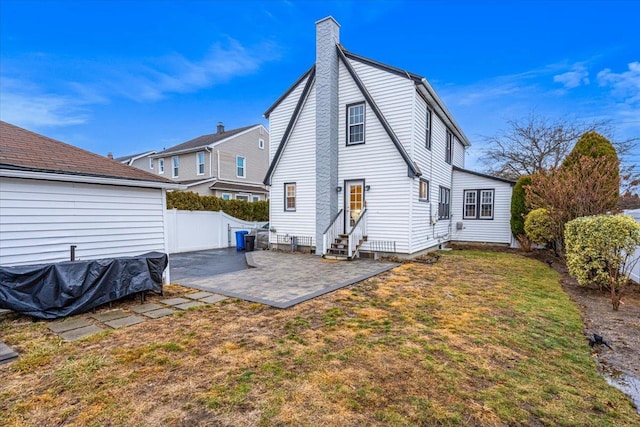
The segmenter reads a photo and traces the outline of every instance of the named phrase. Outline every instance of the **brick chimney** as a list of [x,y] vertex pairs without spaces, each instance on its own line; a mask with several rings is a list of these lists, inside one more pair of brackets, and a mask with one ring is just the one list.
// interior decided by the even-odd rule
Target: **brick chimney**
[[114,153],[110,152],[107,154],[107,158],[108,158],[112,160],[114,159],[113,154]]
[[221,134],[224,133],[224,127],[223,122],[218,122],[217,127],[217,134]]
[[315,84],[316,98],[316,204],[316,254],[322,254],[323,232],[327,228],[338,211],[338,194],[336,190],[338,183],[338,133],[339,129],[338,116],[339,111],[338,100],[338,80],[339,68],[337,48],[340,26],[333,17],[329,16],[316,22],[316,80]]

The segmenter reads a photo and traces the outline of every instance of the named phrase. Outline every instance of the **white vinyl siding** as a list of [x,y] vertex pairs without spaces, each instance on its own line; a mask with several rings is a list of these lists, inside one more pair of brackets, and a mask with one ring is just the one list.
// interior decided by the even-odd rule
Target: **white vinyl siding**
[[[270,233],[270,243],[277,243],[276,239],[278,234],[294,236],[312,237],[315,245],[316,201],[315,126],[315,87],[311,87],[309,94],[283,153],[273,175],[270,190],[270,227],[276,230],[276,233]],[[300,90],[295,97],[291,95],[276,108],[270,115],[270,123],[288,122],[300,95]],[[285,182],[296,182],[296,212],[284,211],[285,202],[283,189]],[[279,144],[282,134],[275,140]],[[289,102],[294,104],[290,109]]]
[[298,85],[271,113],[269,117],[269,135],[270,139],[269,152],[269,162],[271,162],[278,148],[301,94],[306,84],[307,78],[306,78],[298,84]]
[[12,178],[1,178],[0,197],[0,264],[5,266],[59,262],[69,260],[70,245],[77,245],[76,256],[81,260],[139,255],[151,251],[165,252],[164,235],[164,208],[162,190],[115,186]]
[[453,152],[453,165],[461,168],[465,168],[465,148],[463,144],[457,139],[459,138],[454,138],[455,142]]
[[[510,220],[510,210],[512,187],[509,183],[457,170],[453,171],[454,182],[452,193],[452,212],[453,232],[452,241],[462,241],[496,243],[511,243]],[[492,192],[493,210],[491,219],[464,219],[464,205],[463,201],[465,190],[473,190],[478,194],[477,190]],[[476,208],[481,210],[482,198],[476,195],[476,201],[480,205]],[[457,223],[462,222],[462,229],[458,230]]]

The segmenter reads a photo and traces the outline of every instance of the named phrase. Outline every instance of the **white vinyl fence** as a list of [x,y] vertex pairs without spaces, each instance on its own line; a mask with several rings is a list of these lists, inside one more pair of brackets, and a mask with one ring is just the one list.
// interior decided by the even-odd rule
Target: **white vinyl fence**
[[263,226],[266,222],[250,222],[241,220],[228,215],[221,211],[217,212],[203,211],[186,211],[174,209],[169,209],[167,213],[168,250],[170,254],[203,250],[231,247],[235,246],[235,232],[241,230],[249,231]]
[[[636,283],[640,283],[640,247],[637,247],[634,255],[632,263],[635,263],[632,270],[630,275],[631,279],[635,281]],[[633,210],[628,210],[623,213],[635,218],[636,222],[640,223],[640,209]]]

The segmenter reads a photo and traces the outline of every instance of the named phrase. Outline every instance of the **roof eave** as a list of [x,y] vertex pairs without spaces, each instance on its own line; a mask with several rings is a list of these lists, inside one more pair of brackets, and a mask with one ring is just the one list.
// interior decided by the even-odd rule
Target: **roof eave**
[[478,172],[462,168],[457,166],[453,166],[452,168],[454,171],[458,171],[485,178],[500,181],[509,184],[513,187],[516,183],[516,181],[511,180],[504,178],[499,177]]
[[440,116],[444,119],[461,142],[467,147],[471,145],[470,141],[466,136],[449,111],[442,100],[437,94],[433,88],[425,78],[421,78],[423,79],[415,84],[422,90],[422,95],[428,97],[427,101],[431,101],[439,110]]

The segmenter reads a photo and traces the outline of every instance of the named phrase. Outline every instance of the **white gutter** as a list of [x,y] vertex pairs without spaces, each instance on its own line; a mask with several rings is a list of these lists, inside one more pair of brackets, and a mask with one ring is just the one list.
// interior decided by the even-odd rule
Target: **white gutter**
[[185,185],[175,183],[138,180],[123,178],[115,178],[59,173],[41,172],[6,169],[0,169],[0,177],[14,178],[37,179],[53,181],[72,182],[76,182],[94,184],[112,185],[149,188],[157,188],[177,190],[183,190],[187,188]]

